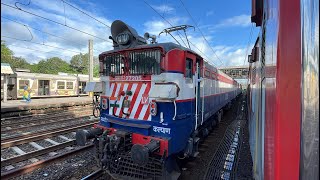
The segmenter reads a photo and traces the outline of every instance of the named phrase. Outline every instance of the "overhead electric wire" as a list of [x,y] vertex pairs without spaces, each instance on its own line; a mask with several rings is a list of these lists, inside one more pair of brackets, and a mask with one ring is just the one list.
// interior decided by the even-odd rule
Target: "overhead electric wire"
[[1,2],[2,5],[9,7],[13,9],[15,9],[26,13],[32,15],[46,20],[60,25],[63,26],[67,27],[71,29],[82,33],[96,38],[101,40],[106,41],[110,43],[114,43],[112,41],[105,39],[89,33],[78,29],[74,27],[70,26],[67,25],[59,22],[42,16],[28,11],[24,10],[20,8],[15,7],[8,4],[4,3]]
[[[61,57],[61,53],[48,52],[39,50],[38,49],[34,49],[26,47],[19,46],[15,45],[7,45],[10,46],[21,48],[32,50],[40,52],[42,52],[50,54],[60,55]],[[64,54],[64,57],[73,57],[71,56],[65,56]]]
[[68,5],[84,14],[100,23],[109,28],[111,28],[111,27],[103,22],[92,16],[80,9],[69,3],[64,0],[61,0],[62,2]]
[[[154,11],[164,20],[171,26],[173,26],[167,19],[166,20],[164,16],[163,16],[155,9],[147,2],[145,1],[147,0],[143,0],[145,3],[146,4]],[[177,33],[179,37],[186,47],[188,47],[186,43],[185,43],[180,35],[180,34],[177,30]]]
[[[22,23],[11,19],[3,16],[0,17],[16,23],[24,26],[35,30],[49,35],[54,37],[62,39],[66,41],[70,41],[69,39],[61,37],[51,33],[44,31],[41,30]],[[81,46],[87,46],[87,44],[73,43],[78,45]],[[95,50],[99,51],[100,52],[104,52],[98,49],[92,48]]]
[[244,67],[247,58],[248,56],[248,52],[252,37],[253,31],[253,24],[252,22],[251,26],[249,38],[246,51],[246,54],[244,58],[243,65]]
[[[203,52],[195,45],[190,41],[189,41],[191,45],[192,45],[201,53],[209,60],[211,59]],[[209,61],[212,63],[216,66],[217,66],[213,61]]]
[[24,42],[36,44],[45,46],[54,48],[58,49],[72,52],[81,53],[81,51],[76,51],[67,49],[60,47],[49,45],[41,43],[30,41],[16,38],[12,37],[8,37],[8,36],[1,35],[1,37],[2,37],[15,40],[20,41],[24,41]]
[[[164,17],[156,10],[147,2],[144,0],[144,1],[149,7],[153,9],[153,11],[154,11],[164,20],[170,25],[173,26],[168,20]],[[196,47],[197,50],[201,53],[209,60],[211,59],[204,53],[195,45],[190,41],[188,42],[195,47]],[[179,31],[178,33],[177,31],[178,35],[185,45],[187,47],[186,43],[183,41],[181,37]],[[209,61],[212,63],[216,66],[216,65],[213,61]]]
[[218,57],[216,53],[213,49],[208,41],[205,37],[201,30],[198,26],[196,22],[191,14],[186,7],[182,0],[180,0],[180,1],[182,5],[189,15],[197,28],[201,34],[203,38],[209,46],[212,51],[217,58],[221,63],[222,65],[224,64],[220,58]]

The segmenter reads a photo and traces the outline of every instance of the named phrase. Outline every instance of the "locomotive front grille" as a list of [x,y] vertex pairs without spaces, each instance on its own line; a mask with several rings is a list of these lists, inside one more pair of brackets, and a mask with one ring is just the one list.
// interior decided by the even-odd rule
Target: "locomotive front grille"
[[157,49],[152,49],[148,50],[132,51],[129,52],[120,54],[120,53],[106,55],[103,59],[100,60],[100,71],[101,75],[106,76],[119,76],[123,75],[127,73],[131,75],[156,75],[160,74],[160,64],[162,56],[161,55],[161,51]]
[[137,164],[135,164],[131,158],[131,153],[120,153],[115,156],[113,156],[110,162],[109,171],[112,175],[119,176],[120,176],[125,179],[155,179],[162,176],[162,173],[164,168],[164,164],[162,160],[158,158],[154,157],[149,157],[149,162],[144,166],[140,166]]

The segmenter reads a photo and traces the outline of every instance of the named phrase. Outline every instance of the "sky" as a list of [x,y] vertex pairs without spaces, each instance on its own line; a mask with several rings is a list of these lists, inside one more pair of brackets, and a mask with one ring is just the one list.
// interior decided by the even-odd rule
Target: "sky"
[[[121,20],[137,30],[142,37],[145,32],[156,35],[158,42],[176,42],[170,35],[162,34],[158,36],[163,29],[173,26],[182,25],[191,25],[196,27],[187,29],[187,36],[191,44],[191,49],[198,53],[209,62],[217,67],[239,66],[247,65],[247,53],[250,52],[259,32],[257,28],[251,22],[251,0],[233,0],[229,1],[213,0],[204,0],[200,1],[190,0],[126,0],[118,1],[96,0],[1,0],[1,40],[5,41],[9,48],[13,51],[15,56],[24,58],[30,63],[36,63],[43,59],[54,57],[59,57],[67,61],[74,55],[88,52],[88,43],[89,39],[93,39],[93,52],[96,57],[102,52],[113,49],[112,44],[108,38],[111,34],[110,27],[114,20]],[[183,42],[187,42],[183,32],[180,32],[181,39],[177,33],[173,33],[174,37],[178,40],[181,45],[186,46]],[[33,13],[34,15],[23,12],[26,11]]]

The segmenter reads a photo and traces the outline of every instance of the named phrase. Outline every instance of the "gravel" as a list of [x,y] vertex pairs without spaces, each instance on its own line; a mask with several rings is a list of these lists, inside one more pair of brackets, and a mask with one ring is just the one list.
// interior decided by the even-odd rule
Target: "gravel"
[[255,179],[252,177],[252,169],[253,163],[251,157],[250,147],[249,142],[249,134],[248,127],[247,125],[244,129],[242,134],[243,138],[242,146],[241,146],[239,159],[238,160],[237,179],[242,180],[251,180]]
[[21,145],[16,146],[18,147],[23,151],[27,153],[33,151],[38,150],[29,144],[23,144]]
[[67,141],[57,136],[55,137],[50,137],[50,139],[56,142],[61,143],[65,142]]
[[4,148],[6,149],[1,149],[1,158],[7,159],[11,157],[17,156],[18,155],[15,151],[10,148]]
[[71,133],[66,133],[68,134],[64,134],[62,135],[70,139],[75,139],[75,135],[74,135]]
[[51,146],[52,146],[54,145],[49,142],[44,140],[39,140],[41,141],[36,141],[37,144],[45,148]]
[[80,179],[93,172],[99,169],[96,165],[96,162],[93,156],[94,152],[94,150],[93,149],[89,149],[76,155],[73,155],[66,158],[61,161],[52,164],[43,168],[36,170],[31,173],[26,174],[18,177],[15,177],[15,179],[20,180],[24,180],[45,179],[49,180],[64,179]]
[[179,180],[198,180],[203,179],[211,160],[215,153],[219,145],[220,141],[221,141],[228,126],[235,118],[236,113],[237,109],[237,103],[235,103],[232,107],[232,109],[228,111],[224,114],[223,118],[218,127],[215,127],[208,137],[201,142],[200,141],[199,148],[199,154],[195,159],[191,160],[183,160],[179,162],[182,168],[183,169],[179,178]]

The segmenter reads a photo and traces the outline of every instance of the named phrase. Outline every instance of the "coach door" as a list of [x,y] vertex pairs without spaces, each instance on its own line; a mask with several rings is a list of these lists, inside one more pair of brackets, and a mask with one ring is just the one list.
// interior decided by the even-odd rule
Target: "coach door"
[[79,81],[79,87],[78,88],[79,94],[85,94],[84,90],[86,85],[86,82],[84,81]]
[[38,94],[41,95],[49,95],[49,80],[39,80],[38,85]]

